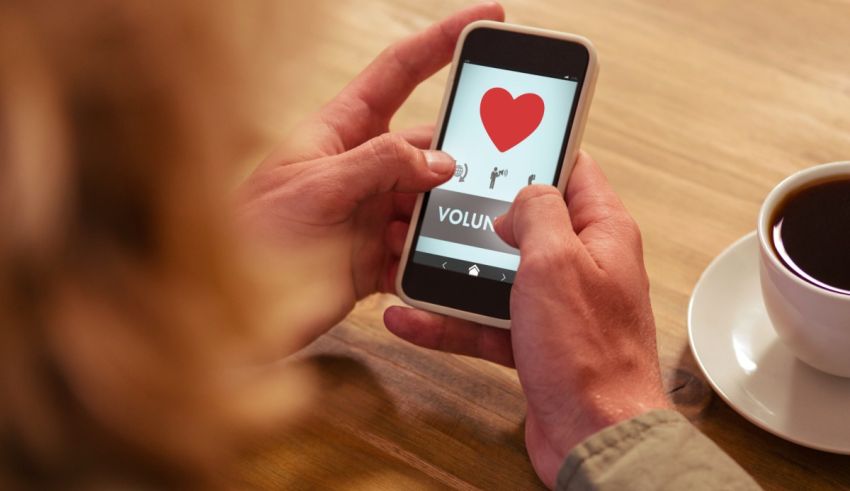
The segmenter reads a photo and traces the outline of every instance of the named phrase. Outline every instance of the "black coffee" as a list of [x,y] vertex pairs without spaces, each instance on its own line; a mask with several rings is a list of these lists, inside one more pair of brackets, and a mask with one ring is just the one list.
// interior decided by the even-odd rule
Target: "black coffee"
[[812,183],[788,195],[777,207],[771,220],[773,245],[777,254],[788,268],[801,278],[820,287],[839,293],[850,294],[850,176]]

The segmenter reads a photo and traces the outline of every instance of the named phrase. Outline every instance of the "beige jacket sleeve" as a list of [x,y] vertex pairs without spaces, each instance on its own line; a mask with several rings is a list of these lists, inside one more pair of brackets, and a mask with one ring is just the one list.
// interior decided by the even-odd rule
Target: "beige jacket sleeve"
[[556,490],[684,490],[691,491],[714,490],[757,490],[761,489],[747,473],[717,446],[677,412],[669,410],[656,410],[605,429],[584,441],[569,454],[557,476]]

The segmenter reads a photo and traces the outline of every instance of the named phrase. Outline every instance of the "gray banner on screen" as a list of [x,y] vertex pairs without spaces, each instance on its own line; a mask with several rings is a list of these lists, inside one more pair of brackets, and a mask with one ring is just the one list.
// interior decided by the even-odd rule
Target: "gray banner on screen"
[[518,250],[507,245],[493,230],[493,220],[509,210],[511,203],[479,196],[438,189],[431,190],[431,192],[420,235],[472,246],[513,254],[519,254]]

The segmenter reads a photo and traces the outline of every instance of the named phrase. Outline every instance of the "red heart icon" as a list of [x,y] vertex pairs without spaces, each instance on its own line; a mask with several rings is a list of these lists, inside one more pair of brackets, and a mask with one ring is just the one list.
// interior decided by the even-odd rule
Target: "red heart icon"
[[496,87],[487,91],[481,99],[480,108],[480,116],[485,129],[490,138],[500,152],[505,152],[520,143],[533,133],[541,122],[544,112],[544,102],[540,96],[532,93],[524,94],[514,99],[508,91],[502,88]]

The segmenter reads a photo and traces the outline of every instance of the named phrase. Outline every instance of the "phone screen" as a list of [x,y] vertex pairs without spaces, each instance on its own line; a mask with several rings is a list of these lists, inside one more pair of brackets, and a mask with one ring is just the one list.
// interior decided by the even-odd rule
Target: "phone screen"
[[522,187],[532,184],[556,184],[578,85],[577,77],[540,75],[479,64],[467,61],[459,66],[455,91],[447,109],[447,120],[437,146],[455,158],[457,163],[455,175],[451,180],[430,192],[424,204],[420,230],[412,249],[412,262],[422,265],[512,284],[520,260],[519,251],[507,245],[494,231],[493,222],[496,217],[505,213]]

